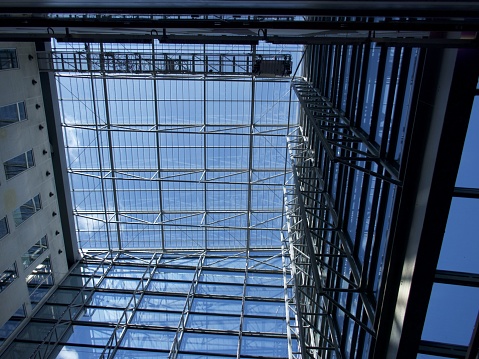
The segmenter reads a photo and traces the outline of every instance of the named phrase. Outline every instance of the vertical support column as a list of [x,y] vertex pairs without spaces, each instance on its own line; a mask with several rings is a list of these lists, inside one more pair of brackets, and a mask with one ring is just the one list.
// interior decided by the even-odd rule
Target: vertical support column
[[[107,132],[109,153],[110,161],[111,168],[112,186],[114,205],[115,215],[114,213],[117,235],[117,241],[118,249],[122,249],[120,226],[119,210],[118,201],[118,197],[116,187],[116,177],[114,161],[113,146],[113,142],[111,132],[111,124],[109,104],[107,80],[106,73],[104,73],[102,77],[104,96],[105,111],[106,121],[106,128]],[[103,60],[100,64],[101,69],[104,71],[104,63]],[[104,44],[100,43],[100,49],[103,54],[103,45]],[[107,218],[107,226],[110,221]]]
[[204,260],[206,255],[206,250],[201,255],[198,262],[192,282],[186,300],[181,316],[179,323],[168,358],[171,359],[176,359],[180,349],[181,343],[185,330],[189,314],[191,310],[192,304],[196,291],[200,277],[203,265]]
[[[159,218],[161,225],[161,247],[164,251],[165,247],[165,235],[164,222],[163,205],[162,182],[161,178],[162,178],[161,154],[160,145],[161,147],[160,132],[160,117],[158,105],[157,73],[155,70],[153,73],[154,107],[155,115],[156,137],[156,142],[157,168],[158,172],[157,176],[158,180],[159,212]],[[155,39],[152,42],[152,50],[153,68],[156,60],[156,56],[154,44]]]

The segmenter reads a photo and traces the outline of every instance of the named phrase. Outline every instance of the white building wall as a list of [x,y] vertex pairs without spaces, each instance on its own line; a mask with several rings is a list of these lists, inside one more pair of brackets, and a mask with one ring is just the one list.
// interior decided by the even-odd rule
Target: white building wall
[[[31,315],[32,311],[26,282],[26,278],[37,265],[50,255],[55,284],[59,282],[66,274],[68,270],[56,193],[50,147],[37,62],[34,43],[0,43],[0,48],[16,48],[19,69],[0,70],[0,106],[25,101],[27,116],[27,120],[0,127],[0,219],[7,215],[9,233],[0,240],[0,274],[15,261],[19,277],[0,294],[0,328],[24,302],[27,316]],[[35,166],[8,180],[5,175],[4,162],[33,148]],[[17,227],[15,225],[13,215],[14,210],[38,194],[41,196],[42,209]],[[21,256],[46,234],[48,238],[49,249],[24,271]],[[33,85],[32,80],[38,82]],[[29,59],[30,54],[34,59]]]

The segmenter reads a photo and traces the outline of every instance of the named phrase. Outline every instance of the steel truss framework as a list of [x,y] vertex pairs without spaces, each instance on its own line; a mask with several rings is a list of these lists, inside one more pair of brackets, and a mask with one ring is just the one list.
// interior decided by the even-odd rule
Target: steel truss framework
[[140,52],[136,53],[128,52],[92,52],[88,50],[81,51],[64,51],[38,52],[37,55],[41,71],[66,72],[78,73],[125,74],[170,75],[178,74],[201,75],[207,74],[214,75],[246,75],[269,76],[290,76],[292,69],[291,54],[285,54],[280,55],[274,54],[236,53],[157,53],[153,52],[147,53]]
[[[302,106],[301,108],[309,119],[315,133],[319,140],[324,151],[332,163],[341,163],[372,175],[389,181],[396,184],[400,184],[398,166],[397,162],[390,161],[385,155],[385,151],[380,152],[380,146],[369,138],[371,137],[362,129],[351,124],[342,111],[334,108],[330,100],[323,96],[309,83],[302,81],[296,81],[291,84]],[[376,171],[365,166],[366,162],[375,163]],[[389,128],[385,128],[384,131],[389,131]]]
[[291,130],[288,142],[292,163],[294,189],[290,188],[288,204],[293,270],[296,276],[298,309],[303,319],[299,325],[305,339],[302,349],[310,357],[333,358],[368,357],[374,349],[384,284],[382,278],[389,232],[394,223],[391,215],[397,192],[402,184],[402,156],[407,139],[409,107],[414,86],[418,49],[394,47],[378,47],[372,44],[348,45],[337,44],[309,47],[306,54],[305,75],[313,82],[295,81],[292,85],[301,103],[299,128]]
[[[78,235],[83,248],[157,248],[212,249],[279,248],[281,242],[280,235],[284,220],[284,210],[282,189],[289,172],[285,137],[291,124],[289,118],[296,115],[298,108],[297,100],[291,100],[289,79],[248,77],[192,76],[171,79],[152,73],[148,76],[124,78],[110,73],[100,66],[87,75],[79,73],[57,73],[63,124]],[[89,49],[105,54],[112,52],[114,46],[89,44]],[[136,53],[155,56],[155,44],[136,49]],[[187,53],[191,48],[178,47],[178,53]],[[212,51],[209,47],[201,46],[203,51]]]
[[190,252],[128,252],[96,251],[88,252],[44,304],[4,354],[23,357],[46,358],[62,354],[92,355],[101,358],[131,358],[145,357],[172,358],[191,358],[206,354],[226,358],[289,358],[298,356],[298,340],[294,326],[295,306],[292,297],[292,281],[289,265],[288,249],[264,251],[223,252],[198,251]]
[[[339,225],[339,221],[331,195],[327,192],[325,184],[318,167],[315,166],[315,155],[300,128],[288,135],[288,145],[292,163],[292,186],[286,192],[287,202],[288,232],[292,265],[296,283],[296,297],[300,321],[298,325],[304,339],[302,349],[305,357],[318,358],[343,357],[341,345],[341,337],[336,320],[331,314],[335,313],[343,318],[347,318],[366,336],[374,336],[374,309],[365,288],[361,283],[360,263],[353,253],[352,243],[348,235]],[[340,298],[339,293],[346,293],[356,297],[357,312],[352,312]]]

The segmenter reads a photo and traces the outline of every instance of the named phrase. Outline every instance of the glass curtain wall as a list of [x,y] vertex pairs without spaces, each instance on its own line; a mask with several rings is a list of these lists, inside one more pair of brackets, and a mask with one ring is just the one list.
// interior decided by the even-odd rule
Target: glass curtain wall
[[287,358],[297,352],[297,338],[293,330],[295,309],[292,299],[291,277],[287,252],[278,250],[244,252],[223,252],[203,251],[176,253],[118,252],[90,252],[71,272],[4,353],[5,357],[68,358],[74,357],[89,358],[109,357],[122,358],[240,358]]
[[[56,74],[72,193],[77,232],[81,248],[138,249],[219,249],[278,248],[281,242],[280,235],[284,220],[283,186],[290,170],[285,139],[290,127],[297,123],[298,102],[291,99],[290,86],[291,77],[264,73],[256,76],[241,74],[238,67],[248,74],[258,59],[274,58],[282,65],[285,57],[292,58],[293,66],[298,66],[302,47],[297,45],[284,46],[261,44],[257,46],[243,45],[167,45],[156,43],[148,45],[100,44],[75,45],[56,44],[56,58],[80,53],[87,64],[70,68],[67,60],[61,63],[65,70]],[[195,61],[196,74],[183,71],[182,61]],[[171,69],[164,64],[171,60],[175,65]],[[88,54],[95,54],[97,61],[89,60]],[[155,58],[161,59],[161,66],[155,67]]]

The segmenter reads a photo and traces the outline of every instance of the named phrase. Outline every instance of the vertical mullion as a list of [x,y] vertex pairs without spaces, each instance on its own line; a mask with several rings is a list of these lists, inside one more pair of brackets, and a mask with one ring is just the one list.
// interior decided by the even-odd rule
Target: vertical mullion
[[208,188],[207,167],[208,160],[207,155],[207,139],[208,141],[207,130],[207,64],[206,45],[203,45],[203,55],[205,59],[205,64],[203,82],[203,146],[203,177],[204,189],[203,193],[204,207],[204,220],[205,224],[204,229],[204,249],[208,251],[208,226],[207,226],[209,218],[208,217],[208,212],[207,201],[208,197],[207,192]]
[[[164,251],[165,247],[165,236],[163,207],[162,196],[162,192],[161,157],[160,144],[161,146],[160,136],[158,99],[157,78],[157,73],[155,70],[153,73],[153,86],[154,94],[153,99],[154,103],[156,136],[156,149],[158,177],[158,185],[159,207],[160,228],[161,232],[161,247]],[[153,65],[155,62],[155,54],[154,39],[152,45],[152,53]]]
[[96,101],[96,93],[94,81],[93,74],[91,67],[90,68],[90,80],[92,95],[93,110],[94,114],[95,124],[95,131],[97,139],[97,148],[100,178],[101,187],[103,200],[104,214],[108,246],[109,251],[112,249],[111,240],[111,235],[109,226],[108,221],[107,202],[107,198],[105,188],[103,169],[103,157],[100,144],[101,138],[100,136],[99,125],[98,111]]
[[[115,218],[117,234],[118,247],[120,251],[122,247],[120,232],[119,213],[117,193],[116,188],[114,158],[112,143],[113,143],[111,132],[111,121],[110,116],[109,101],[107,91],[108,91],[106,74],[104,72],[104,63],[100,61],[101,70],[103,74],[102,79],[103,84],[104,96],[105,111],[109,153],[110,161],[111,177],[114,202],[115,214]],[[100,43],[100,50],[103,54],[103,43]],[[110,224],[107,219],[107,227]]]

